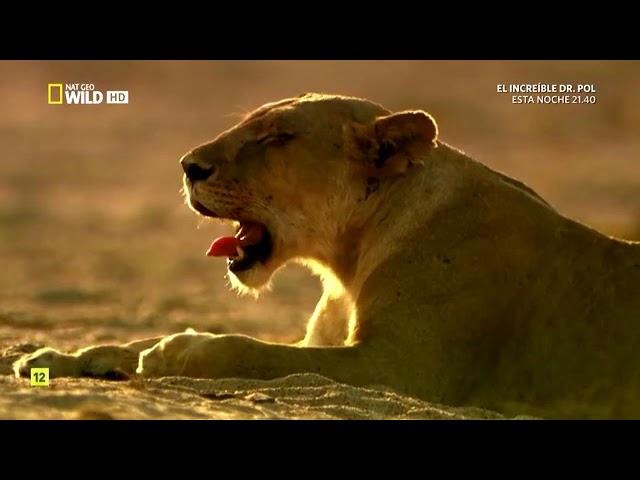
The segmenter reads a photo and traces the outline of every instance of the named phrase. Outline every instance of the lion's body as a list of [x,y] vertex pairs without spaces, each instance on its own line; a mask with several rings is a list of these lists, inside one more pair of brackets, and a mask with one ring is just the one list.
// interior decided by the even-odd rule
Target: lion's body
[[[558,214],[530,193],[443,144],[430,155],[424,181],[417,180],[413,192],[402,191],[403,201],[426,207],[412,209],[413,232],[406,228],[400,250],[388,258],[368,277],[358,300],[359,324],[363,338],[378,339],[402,367],[402,389],[443,403],[477,405],[515,413],[535,406],[535,413],[550,416],[640,416],[640,357],[634,349],[640,344],[640,244],[614,240]],[[438,182],[447,184],[447,196],[437,201]]]
[[[122,348],[141,353],[137,373],[151,376],[176,374],[207,377],[238,376],[269,378],[300,372],[320,373],[340,381],[363,385],[383,385],[432,401],[553,417],[640,417],[640,357],[634,350],[640,343],[640,244],[613,239],[560,215],[528,187],[481,164],[436,139],[437,129],[430,118],[413,112],[393,115],[371,102],[341,97],[299,98],[267,108],[195,151],[202,165],[214,165],[213,150],[237,159],[207,180],[190,185],[190,197],[225,218],[260,220],[274,235],[273,253],[267,261],[238,276],[242,285],[257,288],[288,260],[302,259],[324,277],[325,292],[310,322],[305,340],[294,346],[272,344],[237,335],[182,334]],[[252,154],[263,163],[236,160],[247,153],[248,136],[279,123],[314,132],[316,137]],[[218,192],[223,185],[226,191],[231,179],[246,186],[236,196],[242,201],[228,212]],[[32,365],[56,366],[51,351],[26,357],[15,368],[19,374]],[[81,363],[59,353],[65,364],[64,375],[83,375],[87,367],[68,367]],[[374,150],[377,162],[356,167],[353,162],[366,161]],[[321,157],[326,178],[318,179],[317,163]],[[101,359],[105,366],[115,362],[112,355]],[[132,366],[115,366],[130,372]],[[328,147],[317,152],[319,142]]]

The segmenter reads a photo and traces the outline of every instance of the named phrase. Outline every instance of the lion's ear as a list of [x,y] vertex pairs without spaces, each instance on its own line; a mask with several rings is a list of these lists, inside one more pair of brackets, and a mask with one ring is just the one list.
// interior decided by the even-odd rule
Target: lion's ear
[[434,119],[424,111],[407,111],[377,118],[373,123],[366,125],[351,123],[344,126],[343,131],[345,139],[345,146],[349,157],[363,164],[367,169],[369,175],[380,177],[390,177],[404,174],[415,165],[423,163],[421,159],[429,149],[436,145],[438,130]]

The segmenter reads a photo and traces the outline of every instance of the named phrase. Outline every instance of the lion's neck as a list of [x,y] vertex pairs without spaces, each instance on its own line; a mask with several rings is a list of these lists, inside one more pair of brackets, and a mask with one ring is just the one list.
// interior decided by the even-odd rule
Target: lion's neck
[[382,263],[397,252],[403,243],[402,239],[414,232],[440,210],[445,207],[455,185],[454,169],[459,168],[460,163],[470,161],[466,156],[445,144],[440,145],[425,156],[423,165],[410,174],[392,181],[381,182],[377,191],[361,204],[348,216],[343,219],[331,249],[320,261],[332,270],[352,298],[357,298],[360,289],[370,274]]
[[[317,246],[318,255],[313,256],[338,279],[353,299],[357,298],[360,290],[373,271],[408,245],[416,242],[406,240],[412,236],[423,235],[434,217],[441,212],[468,201],[476,189],[483,188],[490,184],[493,189],[498,188],[513,192],[524,202],[533,202],[543,209],[551,209],[548,205],[527,187],[512,179],[493,171],[451,146],[439,141],[437,148],[433,149],[422,159],[425,164],[392,181],[381,181],[377,190],[362,202],[357,202],[357,207],[333,226],[333,230],[322,237],[329,240]],[[345,199],[345,204],[353,204],[352,199]]]

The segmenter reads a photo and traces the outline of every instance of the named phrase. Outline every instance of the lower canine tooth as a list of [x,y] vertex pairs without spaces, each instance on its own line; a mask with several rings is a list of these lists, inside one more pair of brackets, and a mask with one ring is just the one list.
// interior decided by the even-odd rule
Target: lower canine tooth
[[241,261],[245,256],[245,253],[243,249],[241,247],[237,246],[236,247],[236,251],[238,255],[238,257]]

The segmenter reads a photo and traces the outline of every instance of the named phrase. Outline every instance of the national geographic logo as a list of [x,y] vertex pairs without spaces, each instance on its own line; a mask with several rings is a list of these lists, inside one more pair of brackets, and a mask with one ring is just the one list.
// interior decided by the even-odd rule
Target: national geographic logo
[[95,85],[90,83],[73,83],[69,84],[55,83],[49,83],[47,100],[49,105],[95,105],[104,103],[109,104],[129,104],[129,92],[126,90],[108,90],[104,92],[95,89]]

